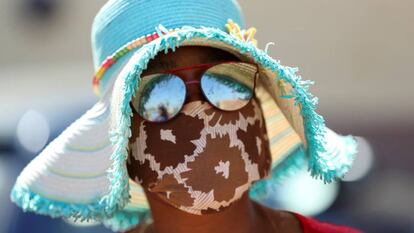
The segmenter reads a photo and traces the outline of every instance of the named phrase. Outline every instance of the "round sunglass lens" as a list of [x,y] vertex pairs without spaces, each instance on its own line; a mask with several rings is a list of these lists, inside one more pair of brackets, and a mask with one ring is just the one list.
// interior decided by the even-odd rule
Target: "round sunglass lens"
[[142,83],[143,86],[138,93],[139,98],[134,102],[134,106],[137,112],[145,119],[152,122],[163,122],[175,117],[181,109],[185,100],[186,92],[185,83],[178,77],[171,74],[157,74],[145,77],[146,80]]
[[211,104],[222,110],[231,111],[237,110],[245,106],[249,102],[253,95],[254,91],[254,85],[255,69],[254,65],[249,71],[241,70],[240,63],[223,64],[215,66],[206,71],[201,80],[201,87],[204,94]]

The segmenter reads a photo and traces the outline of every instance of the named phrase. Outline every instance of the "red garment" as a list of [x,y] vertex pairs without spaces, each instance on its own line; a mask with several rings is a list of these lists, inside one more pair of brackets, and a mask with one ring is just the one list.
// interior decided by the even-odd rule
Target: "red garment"
[[315,219],[308,217],[306,217],[296,213],[292,213],[300,222],[302,227],[303,233],[362,233],[362,231],[347,226],[335,225],[324,222],[319,221]]

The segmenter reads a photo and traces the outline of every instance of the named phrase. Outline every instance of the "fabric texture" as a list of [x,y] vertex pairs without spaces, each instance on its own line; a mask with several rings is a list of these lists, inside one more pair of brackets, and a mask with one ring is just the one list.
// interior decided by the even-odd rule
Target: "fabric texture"
[[99,101],[81,117],[71,125],[26,166],[17,179],[11,193],[11,199],[25,211],[31,211],[53,217],[73,218],[81,220],[93,219],[102,222],[108,227],[115,231],[130,229],[149,217],[151,213],[142,187],[128,177],[127,165],[129,141],[131,137],[131,120],[132,110],[130,104],[140,84],[140,74],[146,69],[148,62],[161,52],[173,51],[180,46],[207,46],[221,49],[233,54],[243,61],[258,64],[260,72],[256,95],[258,104],[263,113],[271,159],[270,172],[268,177],[254,183],[249,192],[250,196],[254,199],[260,200],[265,193],[271,193],[275,183],[282,177],[294,173],[296,168],[308,166],[311,175],[328,183],[341,179],[349,169],[356,153],[356,143],[352,136],[341,136],[327,128],[322,117],[316,111],[317,99],[308,91],[311,81],[303,80],[297,73],[297,69],[284,66],[257,46],[254,36],[255,29],[244,30],[242,15],[237,2],[233,0],[202,1],[198,0],[171,1],[163,0],[109,0],[94,19],[92,40],[95,65],[100,78],[94,82],[100,91]]
[[[271,160],[263,117],[258,104],[254,99],[239,111],[225,112],[216,109],[208,103],[199,100],[186,103],[177,117],[162,124],[155,124],[144,120],[136,114],[132,119],[132,136],[130,140],[130,151],[127,164],[129,177],[149,192],[154,193],[166,202],[188,213],[200,215],[222,211],[241,198],[244,193],[248,191],[252,183],[267,176],[270,170]],[[191,130],[187,130],[187,126],[191,126]]]

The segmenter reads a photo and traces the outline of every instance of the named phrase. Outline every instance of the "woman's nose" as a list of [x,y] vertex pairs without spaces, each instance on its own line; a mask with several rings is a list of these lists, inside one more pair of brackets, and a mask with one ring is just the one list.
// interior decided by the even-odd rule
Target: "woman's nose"
[[186,85],[187,93],[186,99],[185,102],[186,103],[199,100],[203,101],[207,101],[206,100],[201,90],[201,85],[200,81],[202,76],[204,72],[203,71],[193,70],[187,70],[189,71],[184,71],[179,73],[178,75],[182,78]]

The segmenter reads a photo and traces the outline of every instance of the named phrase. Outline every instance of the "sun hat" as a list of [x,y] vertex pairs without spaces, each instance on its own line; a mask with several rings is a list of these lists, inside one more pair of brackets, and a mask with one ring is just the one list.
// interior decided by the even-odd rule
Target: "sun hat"
[[258,48],[257,42],[254,38],[257,29],[251,28],[245,30],[242,12],[236,0],[109,0],[98,13],[93,22],[92,35],[93,58],[96,72],[93,81],[94,92],[99,96],[98,102],[82,116],[68,127],[25,167],[17,179],[11,193],[11,200],[25,211],[29,211],[54,217],[73,218],[82,220],[98,220],[114,231],[125,231],[150,218],[151,213],[142,187],[129,178],[126,167],[132,110],[129,104],[140,84],[140,74],[146,69],[148,62],[160,52],[168,53],[180,46],[209,46],[230,52],[241,60],[259,64],[260,71],[260,81],[255,92],[265,120],[272,160],[272,170],[268,177],[253,184],[249,194],[252,198],[261,199],[263,193],[271,192],[274,185],[281,177],[292,173],[297,168],[307,165],[311,175],[326,182],[332,182],[342,178],[349,169],[356,153],[356,140],[351,136],[340,136],[325,126],[324,119],[315,111],[317,100],[308,90],[312,82],[301,78],[297,73],[298,69],[284,66],[267,54],[268,44],[264,50]]

